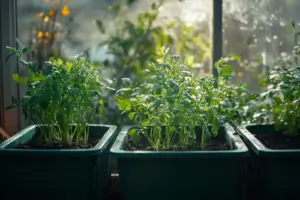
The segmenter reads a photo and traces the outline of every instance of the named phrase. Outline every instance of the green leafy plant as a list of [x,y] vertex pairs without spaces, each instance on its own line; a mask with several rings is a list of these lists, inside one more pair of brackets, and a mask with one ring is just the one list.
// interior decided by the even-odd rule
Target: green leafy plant
[[46,64],[45,68],[38,69],[39,63],[27,61],[23,59],[27,49],[17,50],[13,48],[8,48],[13,52],[9,55],[18,55],[20,63],[25,69],[28,75],[23,77],[18,74],[13,74],[13,79],[21,85],[27,86],[28,89],[24,97],[20,100],[12,96],[12,105],[8,108],[19,108],[25,117],[38,126],[41,133],[41,143],[50,146],[58,142],[64,147],[68,147],[74,143],[77,145],[81,143],[87,144],[88,140],[88,123],[95,119],[98,113],[94,107],[95,100],[99,102],[101,106],[99,112],[103,111],[103,100],[101,94],[101,86],[106,87],[99,78],[100,72],[97,67],[80,57],[72,61],[63,61],[59,59],[51,59]]
[[285,62],[285,65],[275,67],[273,71],[271,69],[269,78],[264,81],[264,84],[268,86],[268,90],[260,95],[264,102],[261,105],[261,109],[268,112],[262,113],[264,114],[259,113],[260,115],[265,116],[267,115],[269,121],[274,122],[276,130],[284,131],[282,132],[289,136],[294,136],[299,134],[300,126],[299,122],[300,118],[300,66],[290,65]]
[[[238,99],[239,95],[244,94],[244,88],[230,88],[226,86],[232,74],[232,70],[225,59],[220,60],[216,65],[219,71],[220,76],[217,80],[213,77],[195,78],[191,72],[187,71],[187,66],[180,64],[178,56],[168,56],[168,49],[162,48],[158,54],[160,58],[158,62],[150,64],[145,71],[149,78],[136,87],[128,77],[122,79],[126,87],[117,91],[117,98],[119,109],[128,114],[129,118],[136,121],[141,128],[141,132],[133,129],[130,134],[135,143],[138,144],[144,137],[152,150],[177,149],[194,149],[200,146],[204,150],[209,143],[211,137],[217,136],[220,127],[226,123],[239,123],[242,117],[247,118],[245,109],[243,113],[231,114],[236,109],[241,112],[241,109],[252,99],[250,95],[234,103],[229,101]],[[197,138],[195,130],[198,126],[202,132],[201,139]],[[222,87],[215,88],[216,82]],[[229,92],[234,89],[235,91]]]
[[[163,24],[159,24],[157,23],[161,8],[164,2],[160,0],[158,3],[153,3],[149,10],[139,13],[136,19],[123,21],[124,16],[121,17],[121,21],[114,33],[109,36],[104,42],[100,44],[101,47],[106,46],[109,54],[113,56],[114,60],[108,60],[104,61],[104,64],[109,71],[111,79],[114,79],[113,86],[115,88],[120,88],[122,85],[121,77],[127,77],[131,79],[133,84],[137,84],[145,78],[148,79],[148,74],[143,73],[147,65],[154,62],[159,58],[156,52],[159,51],[162,46],[170,46],[170,53],[175,53],[181,56],[184,55],[188,59],[182,60],[187,66],[192,67],[192,64],[196,62],[201,63],[208,58],[209,53],[209,42],[206,41],[202,34],[199,34],[195,28],[186,25],[182,23],[176,23],[173,21],[169,21]],[[119,111],[116,106],[106,106],[107,117],[111,116],[108,120],[118,124],[131,123],[119,115]],[[121,16],[123,10],[130,9],[130,6],[136,1],[128,1],[129,5],[123,4],[116,4],[111,7],[111,11],[115,13],[114,18]],[[102,34],[106,33],[105,23],[100,20],[97,20],[97,24]],[[114,99],[114,93],[107,94]],[[188,72],[189,68],[186,69]]]
[[236,58],[226,58],[220,60],[215,64],[218,69],[218,73],[220,76],[218,79],[218,94],[220,99],[221,99],[220,103],[219,108],[220,115],[224,118],[224,121],[230,123],[235,129],[239,124],[246,123],[250,123],[255,120],[254,116],[257,109],[259,105],[258,102],[259,95],[255,93],[249,91],[246,83],[238,84],[230,84],[230,80],[232,80],[234,74],[231,67],[228,63]]
[[298,65],[298,61],[300,45],[298,41],[299,32],[297,30],[296,25],[294,21],[292,21],[292,25],[294,36],[294,42],[295,42],[293,50],[289,54],[285,54],[279,57],[273,66],[269,66],[269,70],[265,77],[261,77],[260,84],[265,90],[260,96],[260,104],[255,113],[255,117],[257,122],[264,123],[274,123],[276,131],[282,131],[284,135],[290,136],[294,136],[299,135],[300,124],[299,126],[298,124],[300,117],[300,68]]

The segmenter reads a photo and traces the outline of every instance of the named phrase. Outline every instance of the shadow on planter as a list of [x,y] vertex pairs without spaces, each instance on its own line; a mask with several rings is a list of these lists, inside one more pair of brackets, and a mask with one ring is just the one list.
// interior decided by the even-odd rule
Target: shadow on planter
[[101,140],[92,148],[88,149],[39,150],[31,149],[15,149],[15,147],[23,142],[30,141],[37,131],[37,126],[30,126],[1,144],[0,147],[0,179],[1,183],[0,188],[1,200],[31,199],[72,200],[84,200],[105,199],[109,190],[110,171],[109,168],[110,161],[109,156],[109,151],[115,136],[117,126],[101,125],[89,125],[89,135],[93,137],[97,137]]
[[245,189],[244,178],[246,162],[248,155],[248,149],[239,136],[235,134],[233,128],[229,126],[223,127],[220,131],[218,136],[229,142],[232,150],[210,151],[127,151],[123,150],[124,143],[128,136],[128,132],[133,126],[125,126],[121,131],[111,149],[111,155],[117,158],[118,161],[121,191],[123,200],[154,200],[163,200],[170,199],[174,200],[191,199],[203,199],[218,200],[222,199],[241,200]]
[[286,150],[270,149],[264,146],[253,134],[259,135],[264,134],[271,134],[275,132],[273,125],[269,124],[270,125],[247,125],[238,127],[238,131],[242,138],[250,149],[251,157],[251,162],[248,167],[251,179],[249,187],[250,188],[249,195],[249,199],[276,200],[288,200],[297,199],[299,195],[300,163],[300,150]]

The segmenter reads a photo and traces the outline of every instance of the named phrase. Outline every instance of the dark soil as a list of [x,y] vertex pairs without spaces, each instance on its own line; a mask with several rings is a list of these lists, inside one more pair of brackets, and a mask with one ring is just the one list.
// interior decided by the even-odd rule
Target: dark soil
[[276,133],[262,134],[254,134],[254,136],[264,144],[267,148],[274,149],[300,149],[300,135],[294,136],[295,137],[290,137],[286,136],[279,132],[274,132]]
[[[200,144],[195,146],[184,147],[176,146],[175,145],[171,148],[166,148],[161,151],[193,151],[198,150],[196,151],[208,150],[212,151],[225,150],[231,150],[230,145],[226,142],[222,141],[215,139],[217,140],[212,140],[207,146],[205,149],[201,149],[201,148]],[[124,150],[134,151],[139,150],[147,150],[152,151],[155,149],[152,149],[148,143],[147,144],[146,140],[142,140],[137,146],[130,138],[125,142],[124,146]]]
[[100,139],[98,138],[89,138],[87,144],[84,144],[84,142],[81,142],[77,144],[74,142],[70,145],[64,145],[60,142],[59,141],[55,142],[54,141],[51,145],[41,144],[33,140],[27,143],[22,143],[16,147],[14,148],[19,149],[87,149],[92,148],[97,144]]

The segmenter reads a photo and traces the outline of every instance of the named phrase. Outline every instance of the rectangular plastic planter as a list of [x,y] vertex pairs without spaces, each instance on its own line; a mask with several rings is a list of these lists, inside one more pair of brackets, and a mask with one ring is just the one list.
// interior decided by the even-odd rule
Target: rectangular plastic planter
[[245,159],[248,155],[248,149],[238,135],[236,135],[232,127],[228,126],[222,128],[218,136],[223,139],[229,141],[232,150],[225,151],[127,151],[123,150],[124,143],[132,126],[125,126],[121,131],[111,149],[112,156],[117,158],[118,162],[121,193],[123,200],[164,200],[169,199],[173,200],[194,199],[203,199],[218,200],[222,199],[241,200],[243,195],[243,182],[245,170]]
[[91,124],[89,127],[89,135],[93,137],[97,137],[101,140],[92,148],[88,149],[39,150],[29,149],[14,149],[19,144],[28,141],[36,134],[37,126],[31,126],[25,129],[4,142],[0,146],[0,188],[1,200],[33,199],[70,200],[84,200],[105,199],[109,190],[110,171],[109,168],[109,150],[113,142],[117,126],[103,125],[95,125]]
[[267,125],[247,125],[238,127],[238,130],[242,138],[250,149],[251,155],[251,162],[249,167],[250,177],[252,177],[251,194],[257,194],[257,196],[252,196],[252,199],[275,200],[280,200],[284,199],[286,200],[297,199],[299,195],[300,163],[300,150],[278,150],[270,149],[264,146],[253,134],[271,134],[275,132],[273,124]]

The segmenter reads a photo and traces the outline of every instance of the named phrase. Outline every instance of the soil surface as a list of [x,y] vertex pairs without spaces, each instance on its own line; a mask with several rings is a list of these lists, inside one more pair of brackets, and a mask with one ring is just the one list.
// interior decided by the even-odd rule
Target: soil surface
[[21,143],[18,147],[17,145],[16,149],[87,149],[92,148],[97,144],[100,139],[98,138],[89,138],[88,142],[86,144],[83,142],[76,144],[76,142],[74,142],[70,145],[62,145],[62,143],[60,142],[53,142],[51,145],[41,144],[38,143],[33,140],[33,141],[26,143]]
[[[179,146],[174,145],[174,146],[170,148],[166,148],[161,151],[196,151],[194,150],[201,151],[208,150],[212,151],[225,150],[231,150],[230,145],[226,142],[218,140],[212,140],[207,146],[205,149],[201,149],[201,145],[185,147],[184,148]],[[150,147],[150,145],[145,141],[147,140],[143,140],[137,145],[130,139],[132,138],[128,138],[124,145],[124,150],[134,151],[137,150],[143,150],[154,151],[154,149]]]
[[274,149],[300,149],[300,135],[294,137],[290,137],[286,136],[281,133],[277,132],[273,133],[265,134],[254,134],[254,136],[264,144],[267,148]]

